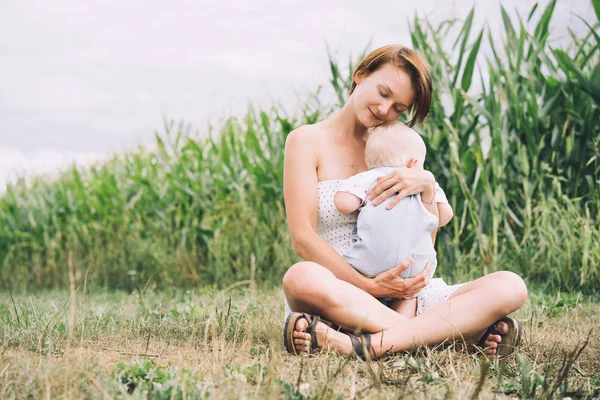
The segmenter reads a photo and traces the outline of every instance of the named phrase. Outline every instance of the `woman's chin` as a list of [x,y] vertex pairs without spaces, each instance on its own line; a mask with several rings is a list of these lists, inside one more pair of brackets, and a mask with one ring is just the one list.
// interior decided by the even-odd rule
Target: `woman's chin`
[[382,124],[384,121],[379,120],[375,118],[374,117],[368,109],[364,112],[357,112],[357,119],[359,123],[367,129],[375,127]]
[[377,126],[381,124],[382,123],[381,121],[377,121],[370,117],[366,118],[363,117],[358,119],[358,122],[366,128],[372,128]]
[[383,121],[376,121],[370,120],[365,126],[365,127],[371,129],[369,128],[374,128],[384,123]]

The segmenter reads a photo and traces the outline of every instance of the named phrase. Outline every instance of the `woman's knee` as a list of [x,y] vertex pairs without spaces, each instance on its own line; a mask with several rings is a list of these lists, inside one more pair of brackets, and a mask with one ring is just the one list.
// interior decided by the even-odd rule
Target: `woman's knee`
[[283,287],[286,297],[290,298],[308,300],[317,297],[322,297],[325,288],[324,285],[331,277],[335,278],[332,272],[317,263],[304,261],[297,263],[290,267],[284,276],[283,281]]
[[509,271],[499,271],[494,274],[496,288],[501,301],[499,305],[502,308],[501,313],[506,315],[519,309],[526,301],[528,293],[527,287],[523,279],[518,275]]

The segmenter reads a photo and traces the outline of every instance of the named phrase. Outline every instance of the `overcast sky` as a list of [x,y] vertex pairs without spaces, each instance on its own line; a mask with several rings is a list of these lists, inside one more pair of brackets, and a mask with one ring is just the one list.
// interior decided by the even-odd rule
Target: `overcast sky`
[[[371,49],[390,43],[411,44],[406,21],[416,13],[436,21],[448,18],[465,18],[474,1],[375,1],[239,0],[207,1],[105,0],[101,1],[33,0],[1,0],[0,10],[0,191],[15,173],[39,173],[63,168],[73,160],[86,163],[151,140],[154,130],[161,129],[163,117],[185,120],[202,129],[208,119],[244,114],[248,102],[267,106],[275,99],[286,104],[294,104],[297,92],[308,93],[320,84],[327,85],[328,74],[326,42],[343,61],[351,54],[357,55],[372,38]],[[590,0],[558,0],[552,26],[554,37],[565,36],[567,26],[580,31],[585,28],[574,14],[595,20]],[[498,0],[477,1],[475,24],[480,27],[486,20],[493,29],[502,29]],[[528,0],[506,0],[501,3],[512,14],[526,15],[535,2]],[[541,1],[542,9],[548,1]]]

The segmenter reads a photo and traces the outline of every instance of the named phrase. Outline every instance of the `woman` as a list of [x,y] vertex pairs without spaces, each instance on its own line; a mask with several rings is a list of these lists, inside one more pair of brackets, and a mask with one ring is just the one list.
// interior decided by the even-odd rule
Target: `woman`
[[[520,308],[527,296],[526,286],[520,277],[510,272],[497,272],[462,285],[448,286],[439,278],[426,285],[429,267],[415,278],[403,279],[397,275],[410,265],[410,259],[372,279],[363,276],[346,263],[340,254],[349,244],[356,215],[342,215],[334,208],[332,198],[339,181],[367,169],[364,160],[365,142],[368,128],[393,120],[408,110],[412,115],[410,126],[425,119],[430,109],[432,88],[428,66],[419,54],[403,46],[391,45],[372,51],[356,68],[348,100],[340,112],[317,124],[300,127],[289,134],[286,142],[284,172],[284,195],[288,220],[294,251],[305,260],[292,266],[282,280],[287,301],[285,337],[288,351],[307,352],[326,345],[343,354],[361,353],[361,348],[369,349],[371,357],[376,357],[388,351],[397,352],[425,344],[437,344],[449,339],[462,338],[479,343],[489,355],[509,353],[520,337],[520,327],[514,319],[503,317]],[[429,171],[405,168],[385,176],[371,191],[370,197],[376,206],[395,193],[399,194],[387,207],[394,206],[405,196],[421,193],[423,198],[433,198],[435,194],[435,179]],[[418,297],[419,306],[415,318],[409,318],[397,312],[399,302],[383,302],[376,298],[404,298],[424,289]],[[354,336],[331,328],[311,315],[320,316],[350,331],[361,330],[372,345],[358,341]]]

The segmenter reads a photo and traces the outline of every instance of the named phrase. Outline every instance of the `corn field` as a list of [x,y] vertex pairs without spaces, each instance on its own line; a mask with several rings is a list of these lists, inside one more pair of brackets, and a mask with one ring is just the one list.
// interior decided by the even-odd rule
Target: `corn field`
[[[424,126],[417,127],[428,147],[427,165],[448,195],[456,216],[438,235],[439,274],[448,278],[464,280],[503,268],[520,273],[529,283],[570,290],[593,291],[600,285],[600,35],[600,1],[593,0],[596,16],[582,16],[589,30],[584,36],[572,33],[568,46],[553,48],[549,28],[556,1],[541,11],[536,5],[526,19],[510,18],[503,8],[504,34],[494,38],[487,27],[476,31],[472,23],[475,9],[462,21],[447,21],[434,26],[425,19],[415,17],[411,23],[412,46],[425,56],[432,67],[435,89],[432,110]],[[42,177],[9,185],[0,203],[0,280],[8,286],[37,288],[89,286],[130,289],[153,285],[158,287],[212,285],[221,287],[242,282],[277,285],[287,268],[299,259],[292,250],[286,223],[282,189],[284,141],[289,133],[298,126],[323,119],[340,108],[347,96],[352,70],[360,56],[343,66],[330,56],[331,83],[336,95],[325,103],[316,96],[304,102],[291,116],[276,106],[264,110],[250,109],[244,117],[233,117],[207,132],[195,132],[188,124],[165,121],[164,131],[156,134],[156,147],[128,153],[88,168],[72,167],[53,181]]]

